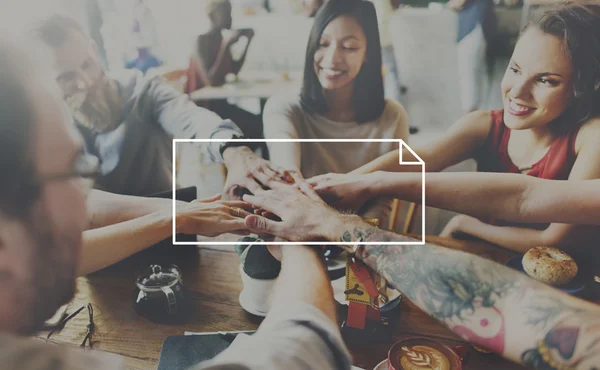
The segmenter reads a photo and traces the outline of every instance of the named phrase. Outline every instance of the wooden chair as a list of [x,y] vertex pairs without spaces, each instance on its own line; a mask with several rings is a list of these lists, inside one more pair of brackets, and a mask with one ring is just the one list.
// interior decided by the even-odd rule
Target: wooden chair
[[[406,218],[403,227],[401,231],[402,234],[407,234],[411,233],[414,226],[415,216],[418,207],[416,203],[409,203]],[[389,223],[388,228],[389,231],[395,232],[398,218],[401,207],[401,201],[398,199],[394,199],[392,205],[392,209],[390,215]]]

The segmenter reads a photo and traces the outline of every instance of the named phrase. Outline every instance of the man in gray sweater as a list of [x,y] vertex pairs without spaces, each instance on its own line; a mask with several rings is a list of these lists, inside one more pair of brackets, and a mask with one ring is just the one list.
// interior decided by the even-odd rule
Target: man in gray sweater
[[[86,352],[81,349],[48,344],[25,337],[40,328],[41,324],[73,296],[86,218],[85,188],[93,182],[81,180],[98,175],[98,161],[83,150],[83,142],[75,128],[50,75],[24,48],[0,40],[0,174],[0,302],[0,369],[48,370],[101,369],[124,369],[121,358],[97,351]],[[327,275],[317,253],[306,246],[282,250],[282,269],[279,286],[274,294],[273,312],[253,336],[236,339],[230,348],[209,363],[199,364],[195,369],[350,369],[350,358],[335,324],[335,308]]]
[[[101,160],[101,175],[95,184],[97,188],[119,194],[142,196],[170,190],[172,186],[172,139],[205,139],[213,137],[226,138],[244,135],[234,122],[222,120],[217,114],[197,106],[185,96],[159,78],[146,78],[136,71],[125,71],[119,74],[110,75],[105,72],[99,59],[96,46],[78,23],[69,17],[54,14],[37,25],[34,36],[49,50],[50,63],[63,96],[85,141],[87,151]],[[250,170],[247,166],[252,164],[237,158],[227,163],[230,173],[233,169],[242,182]],[[211,159],[222,160],[220,144],[205,146]],[[251,163],[267,166],[259,157]]]

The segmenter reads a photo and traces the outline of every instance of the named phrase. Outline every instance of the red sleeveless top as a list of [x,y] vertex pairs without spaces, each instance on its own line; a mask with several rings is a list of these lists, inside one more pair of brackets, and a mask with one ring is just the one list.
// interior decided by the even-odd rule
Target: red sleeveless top
[[[511,129],[504,124],[503,117],[504,110],[491,111],[492,121],[492,127],[488,136],[484,144],[479,150],[475,157],[478,172],[517,173],[522,173],[519,169],[512,161],[508,153],[508,143],[511,133]],[[537,162],[532,167],[526,175],[532,176],[544,179],[563,180],[567,180],[576,159],[575,143],[579,128],[577,128],[555,139],[546,154]],[[525,225],[511,224],[494,220],[481,220],[487,223],[497,225],[504,225],[523,226],[528,228],[545,229],[548,225],[529,224]]]
[[[484,144],[480,149],[475,157],[478,172],[520,173],[519,169],[512,161],[508,153],[508,143],[511,133],[511,129],[505,126],[503,119],[503,110],[491,111],[492,121],[492,128]],[[579,128],[577,128],[555,139],[546,154],[537,162],[532,167],[526,174],[532,176],[545,179],[562,180],[567,180],[576,159],[575,143]]]

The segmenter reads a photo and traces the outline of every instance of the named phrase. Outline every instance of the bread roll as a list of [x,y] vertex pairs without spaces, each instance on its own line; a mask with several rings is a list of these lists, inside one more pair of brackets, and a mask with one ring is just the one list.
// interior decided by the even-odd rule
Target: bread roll
[[534,247],[527,252],[523,257],[522,262],[524,270],[529,276],[537,280],[551,285],[558,286],[564,285],[570,282],[578,273],[578,267],[575,261],[566,253],[558,249],[549,247]]

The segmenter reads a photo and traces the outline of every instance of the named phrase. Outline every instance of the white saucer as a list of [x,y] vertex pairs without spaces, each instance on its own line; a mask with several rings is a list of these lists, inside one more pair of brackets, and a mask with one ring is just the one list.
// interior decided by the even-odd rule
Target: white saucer
[[388,360],[387,359],[382,361],[377,365],[376,365],[374,369],[372,370],[389,370],[388,364]]
[[248,298],[248,293],[244,291],[242,291],[239,296],[239,301],[240,305],[244,310],[253,315],[262,317],[266,317],[268,312],[264,312],[257,309],[257,308],[249,303],[253,301],[252,300]]
[[239,269],[243,285],[243,289],[239,296],[239,302],[241,307],[246,311],[256,316],[266,317],[270,304],[270,295],[272,291],[276,280],[275,279],[269,280],[262,280],[249,277],[245,272],[241,263]]

